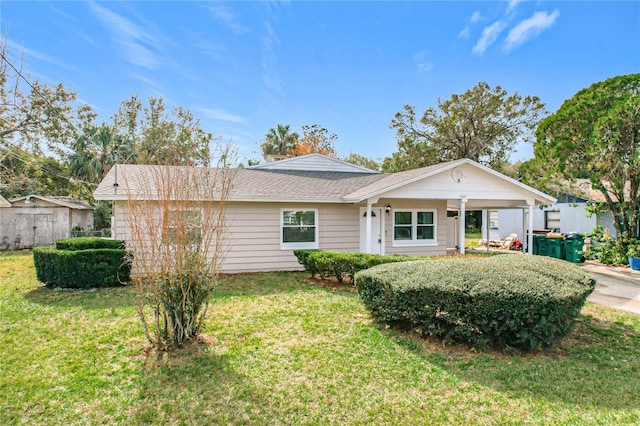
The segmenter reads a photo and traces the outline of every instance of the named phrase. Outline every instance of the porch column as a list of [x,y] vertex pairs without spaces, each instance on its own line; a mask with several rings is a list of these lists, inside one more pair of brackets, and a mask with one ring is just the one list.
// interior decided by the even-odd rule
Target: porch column
[[465,251],[465,223],[466,207],[467,197],[462,195],[460,202],[459,218],[460,218],[458,225],[459,227],[459,253],[464,255]]
[[490,212],[487,208],[487,210],[482,210],[484,211],[482,212],[486,214],[485,224],[486,236],[486,251],[490,253]]
[[527,254],[532,255],[533,253],[533,207],[535,207],[531,204],[528,204],[528,229],[527,250]]
[[371,253],[371,236],[372,224],[371,220],[372,212],[371,206],[372,208],[372,200],[368,199],[370,200],[367,200],[366,221],[366,248],[365,252],[367,253]]

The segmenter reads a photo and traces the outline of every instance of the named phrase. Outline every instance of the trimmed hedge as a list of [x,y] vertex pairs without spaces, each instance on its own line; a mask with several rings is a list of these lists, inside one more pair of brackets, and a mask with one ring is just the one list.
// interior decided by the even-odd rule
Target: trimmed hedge
[[74,238],[60,239],[55,242],[55,248],[59,250],[69,250],[74,251],[92,249],[124,249],[124,240],[115,240],[96,237],[80,237],[78,238]]
[[87,288],[117,286],[130,280],[130,265],[126,260],[127,250],[106,248],[100,249],[74,250],[59,250],[52,246],[46,247],[37,247],[33,250],[37,279],[50,287],[77,288]]
[[298,262],[313,276],[318,275],[322,278],[335,277],[341,284],[345,278],[353,282],[354,277],[357,272],[381,264],[396,262],[402,262],[415,259],[417,258],[405,255],[381,255],[356,252],[322,251],[318,250],[295,250],[294,255],[298,258]]
[[595,281],[589,273],[570,263],[546,257],[503,255],[484,258],[457,258],[428,261],[420,261],[378,266],[356,274],[355,284],[362,301],[378,321],[408,325],[419,329],[423,334],[483,346],[513,347],[524,350],[533,350],[542,346],[548,346],[571,331],[584,303],[595,287]]

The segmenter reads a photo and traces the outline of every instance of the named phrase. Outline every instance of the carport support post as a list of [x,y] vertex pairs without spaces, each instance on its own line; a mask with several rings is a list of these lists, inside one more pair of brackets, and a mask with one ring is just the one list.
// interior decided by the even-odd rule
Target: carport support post
[[527,250],[527,254],[532,255],[533,253],[533,205],[529,203],[528,208],[528,227]]
[[367,253],[371,253],[371,238],[372,220],[371,222],[372,211],[371,206],[372,208],[372,201],[370,198],[368,201],[367,199],[366,221],[366,248],[365,252]]
[[466,207],[467,197],[462,195],[460,202],[459,219],[458,227],[459,225],[459,254],[465,254],[465,225]]

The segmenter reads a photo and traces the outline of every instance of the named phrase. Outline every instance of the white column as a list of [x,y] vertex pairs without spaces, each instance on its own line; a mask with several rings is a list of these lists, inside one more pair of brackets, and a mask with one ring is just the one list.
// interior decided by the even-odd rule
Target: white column
[[372,214],[372,200],[367,200],[366,221],[366,248],[365,252],[367,253],[371,253],[371,246],[372,240],[371,242],[372,220],[371,218]]
[[486,251],[490,253],[490,211],[488,210],[483,210],[483,213],[486,214],[485,225],[484,224],[486,231]]
[[462,195],[460,202],[459,219],[458,227],[459,225],[459,253],[464,255],[465,251],[465,223],[466,207],[467,197]]
[[532,255],[533,253],[533,210],[534,206],[530,203],[528,206],[528,229],[527,254]]

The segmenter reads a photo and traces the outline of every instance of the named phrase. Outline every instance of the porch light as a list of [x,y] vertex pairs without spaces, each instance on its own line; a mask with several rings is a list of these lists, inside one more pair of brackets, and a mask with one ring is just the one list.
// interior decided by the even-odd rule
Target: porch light
[[391,211],[392,208],[390,204],[387,204],[386,208],[385,209],[386,214],[389,215]]

